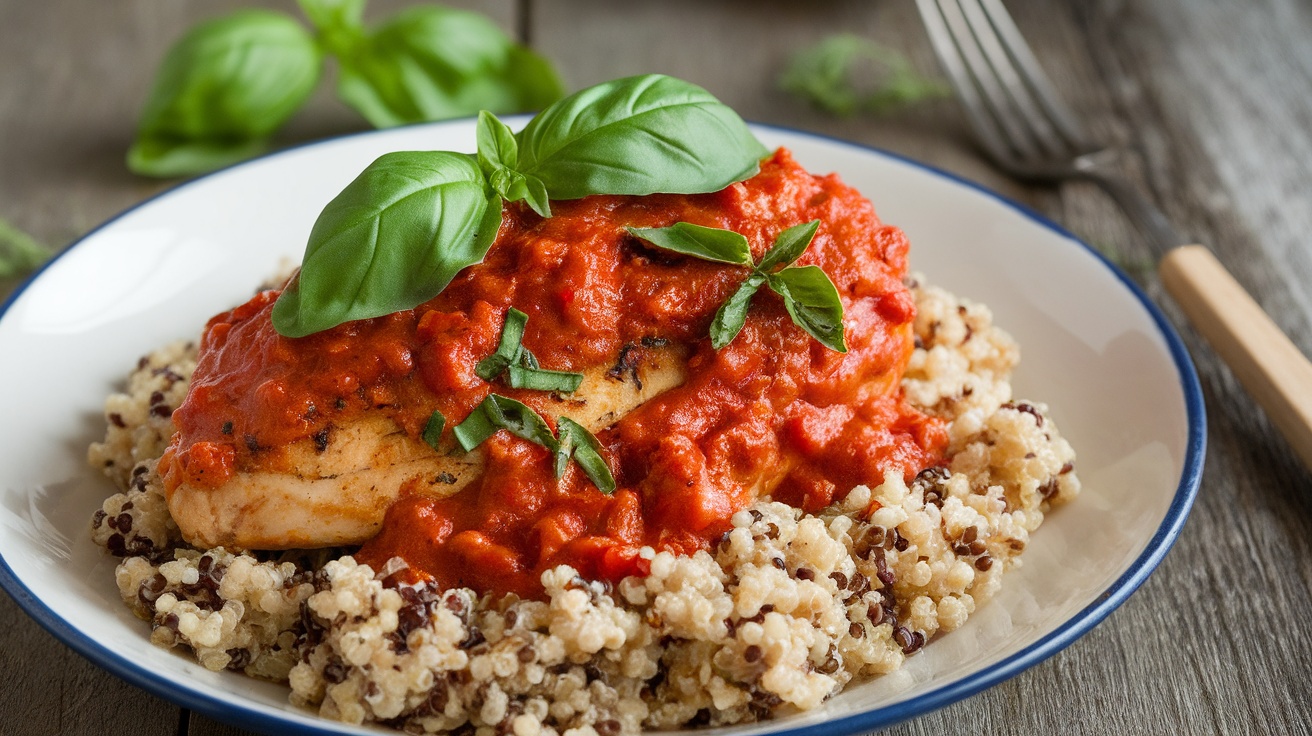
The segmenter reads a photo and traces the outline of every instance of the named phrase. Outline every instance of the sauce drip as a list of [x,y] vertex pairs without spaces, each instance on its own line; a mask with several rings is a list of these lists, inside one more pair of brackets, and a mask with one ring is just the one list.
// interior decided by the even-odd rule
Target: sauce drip
[[[620,488],[612,495],[602,495],[573,463],[558,481],[547,449],[500,431],[483,445],[485,472],[451,498],[404,495],[387,513],[382,530],[356,557],[378,569],[396,555],[410,564],[400,579],[435,578],[443,585],[537,597],[541,571],[569,563],[586,578],[614,580],[648,571],[639,551],[645,545],[685,554],[708,547],[730,527],[729,517],[764,494],[813,512],[839,498],[856,484],[881,482],[885,470],[901,470],[908,478],[939,460],[947,439],[942,423],[905,405],[897,385],[911,352],[914,304],[904,284],[908,243],[900,230],[881,224],[869,202],[834,176],[812,177],[782,149],[764,163],[758,176],[710,195],[597,196],[553,204],[553,217],[544,221],[525,206],[508,205],[498,238],[483,263],[466,269],[436,298],[410,311],[346,324],[305,338],[287,339],[274,332],[268,316],[278,292],[267,292],[209,321],[190,395],[173,417],[179,429],[166,460],[166,482],[216,487],[240,471],[285,468],[281,447],[326,431],[335,422],[379,411],[416,437],[435,408],[449,419],[445,437],[491,391],[525,402],[555,423],[547,394],[486,383],[473,373],[476,362],[496,349],[505,312],[512,305],[530,315],[523,342],[547,368],[566,370],[613,364],[644,344],[675,342],[688,346],[689,380],[647,402],[598,435]],[[686,258],[650,247],[626,233],[625,226],[660,227],[683,221],[742,232],[758,260],[782,229],[820,218],[819,234],[797,265],[818,265],[832,278],[844,302],[848,354],[831,352],[792,323],[780,299],[764,287],[754,299],[743,331],[726,348],[714,351],[706,334],[716,310],[746,276],[747,269]]]

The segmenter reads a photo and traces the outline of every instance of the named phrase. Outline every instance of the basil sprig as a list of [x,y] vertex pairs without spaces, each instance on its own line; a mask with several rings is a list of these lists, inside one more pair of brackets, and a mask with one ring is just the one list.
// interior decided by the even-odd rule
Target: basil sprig
[[565,90],[549,61],[510,40],[492,21],[478,13],[427,5],[405,9],[369,32],[359,28],[359,33],[334,51],[339,63],[338,96],[378,128],[471,114],[481,109],[503,112],[538,109],[560,98]]
[[284,14],[263,10],[242,10],[196,26],[169,50],[158,73],[140,121],[136,140],[128,152],[127,165],[135,173],[164,177],[192,174],[215,169],[260,153],[267,147],[270,136],[308,99],[319,78],[322,56],[311,35],[299,23]]
[[[503,200],[524,200],[542,216],[550,215],[549,199],[570,199],[598,194],[626,194],[714,192],[755,173],[767,152],[735,113],[698,86],[662,75],[643,75],[590,87],[545,109],[516,136],[491,113],[480,114],[477,156],[435,152],[397,152],[378,159],[326,207],[313,228],[298,281],[281,296],[274,312],[274,327],[284,336],[299,337],[347,322],[412,308],[440,293],[458,270],[481,261],[496,234]],[[507,363],[512,382],[525,378],[525,364]]]
[[824,271],[816,266],[792,266],[812,241],[821,221],[815,220],[788,228],[780,233],[759,263],[753,263],[746,237],[733,231],[679,222],[664,228],[626,228],[631,234],[661,248],[705,260],[744,266],[751,269],[750,274],[716,312],[710,330],[712,345],[717,350],[729,344],[743,328],[752,297],[764,283],[782,297],[787,311],[794,322],[823,345],[841,353],[847,353],[843,324],[843,307],[837,289]]
[[587,429],[567,417],[559,417],[560,438],[554,435],[543,417],[530,407],[516,400],[492,392],[466,418],[452,429],[458,445],[466,452],[470,452],[500,430],[504,429],[517,436],[546,448],[553,453],[556,478],[562,477],[570,459],[574,459],[590,480],[605,494],[615,491],[616,483],[610,470],[600,452],[600,444]]
[[538,109],[561,97],[565,91],[551,63],[507,37],[494,23],[479,14],[430,5],[410,8],[369,29],[362,22],[365,0],[298,0],[303,13],[311,22],[313,33],[287,14],[266,10],[243,10],[200,24],[172,46],[161,65],[127,157],[128,168],[141,175],[167,177],[203,173],[255,155],[267,149],[272,136],[309,98],[320,78],[325,57],[338,59],[338,96],[377,127],[468,115],[483,109],[504,112]]
[[525,313],[512,307],[507,311],[497,351],[481,360],[475,367],[475,374],[489,382],[505,375],[509,387],[535,390],[573,392],[577,390],[583,379],[583,375],[579,373],[542,369],[533,353],[521,344],[528,317]]
[[313,227],[299,276],[280,296],[272,312],[273,325],[280,335],[302,337],[348,321],[381,316],[413,307],[436,296],[460,270],[483,259],[498,230],[502,212],[500,202],[488,192],[480,170],[471,155],[437,151],[390,153],[377,159],[326,206]]

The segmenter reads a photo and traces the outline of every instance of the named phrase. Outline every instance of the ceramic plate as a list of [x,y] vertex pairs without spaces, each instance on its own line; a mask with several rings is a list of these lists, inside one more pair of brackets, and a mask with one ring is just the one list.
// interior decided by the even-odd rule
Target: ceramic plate
[[[1178,337],[1151,302],[1119,271],[1068,233],[1026,209],[951,176],[882,152],[802,133],[758,126],[763,142],[789,147],[812,172],[837,172],[872,199],[883,220],[906,229],[912,244],[912,265],[932,282],[992,307],[997,323],[1017,337],[1024,357],[1014,379],[1016,396],[1049,403],[1056,421],[1077,452],[1084,492],[1076,502],[1055,512],[1033,537],[1021,568],[1007,575],[1001,594],[978,611],[964,627],[937,640],[897,673],[849,688],[816,712],[719,732],[841,735],[862,732],[939,707],[997,683],[1065,648],[1123,602],[1159,563],[1182,527],[1198,486],[1204,448],[1204,412],[1196,375]],[[469,120],[355,135],[289,150],[185,183],[117,217],[72,246],[11,299],[0,315],[0,379],[9,401],[0,440],[0,583],[44,628],[89,659],[142,688],[219,719],[268,732],[361,733],[374,731],[331,723],[287,704],[287,689],[231,673],[216,673],[148,643],[149,627],[121,604],[112,578],[115,561],[89,541],[90,515],[114,489],[84,461],[86,445],[104,434],[101,404],[142,354],[170,340],[196,337],[206,318],[240,302],[287,257],[298,261],[312,224],[323,205],[379,154],[404,149],[474,150],[474,126]]]

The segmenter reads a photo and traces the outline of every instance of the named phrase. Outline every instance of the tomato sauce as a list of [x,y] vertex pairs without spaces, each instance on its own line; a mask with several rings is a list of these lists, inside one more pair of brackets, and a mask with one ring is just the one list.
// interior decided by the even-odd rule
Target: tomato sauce
[[[597,196],[553,203],[553,217],[544,220],[524,206],[507,205],[501,231],[483,263],[464,270],[441,295],[411,311],[350,323],[304,338],[284,338],[272,329],[269,314],[278,292],[266,292],[207,323],[191,392],[173,417],[179,431],[165,460],[166,483],[218,487],[239,471],[286,469],[283,448],[366,412],[382,412],[415,437],[435,409],[449,419],[444,438],[492,390],[538,408],[554,427],[550,400],[543,392],[511,389],[479,379],[473,366],[497,347],[506,310],[513,306],[530,315],[523,341],[546,369],[573,370],[616,363],[625,350],[648,341],[677,342],[688,346],[689,380],[640,406],[597,436],[620,488],[612,496],[599,492],[574,463],[556,480],[548,450],[500,431],[484,444],[485,472],[464,490],[445,499],[406,495],[388,510],[382,532],[356,555],[377,569],[395,555],[410,563],[404,578],[433,577],[443,584],[539,596],[541,571],[569,563],[586,578],[614,579],[647,572],[642,546],[688,553],[707,547],[730,527],[729,517],[764,494],[814,512],[861,483],[877,483],[890,468],[910,476],[938,461],[946,444],[945,428],[903,403],[897,385],[911,352],[914,303],[902,281],[907,268],[907,241],[899,229],[881,224],[869,202],[835,176],[813,177],[781,149],[751,179],[710,195]],[[830,351],[793,324],[779,297],[764,287],[753,300],[745,327],[733,342],[716,352],[706,336],[715,311],[747,275],[747,269],[688,258],[656,249],[629,235],[624,226],[661,227],[683,221],[742,232],[758,260],[782,229],[819,218],[818,235],[796,264],[821,266],[844,299],[847,354]]]

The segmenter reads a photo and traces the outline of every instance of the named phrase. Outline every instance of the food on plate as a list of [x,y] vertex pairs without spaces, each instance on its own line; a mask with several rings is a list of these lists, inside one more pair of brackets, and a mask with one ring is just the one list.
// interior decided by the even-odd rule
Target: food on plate
[[[348,723],[377,722],[411,732],[598,733],[739,723],[815,708],[852,680],[893,671],[939,633],[953,631],[996,590],[1048,510],[1078,493],[1073,454],[1042,404],[1012,399],[1009,378],[1019,350],[984,308],[935,288],[907,271],[908,240],[838,176],[809,174],[785,149],[768,154],[701,90],[667,78],[634,78],[586,90],[546,110],[518,135],[480,119],[478,169],[455,155],[381,160],[324,210],[298,274],[207,323],[199,343],[178,343],[147,355],[107,406],[108,435],[89,455],[121,488],[94,516],[93,537],[122,560],[115,575],[124,601],[151,624],[153,642],[189,648],[204,666],[290,683],[292,701]],[[385,212],[398,166],[410,182],[432,174],[441,217],[410,217],[406,236],[447,248],[432,277],[403,293],[385,278],[389,255],[356,268],[357,251],[336,251],[364,212]],[[715,172],[687,175],[688,158],[661,149],[629,174],[589,174],[607,151],[675,137],[685,107],[722,127]],[[374,246],[387,245],[387,214],[365,229]],[[618,125],[631,129],[617,141],[594,138]]]

